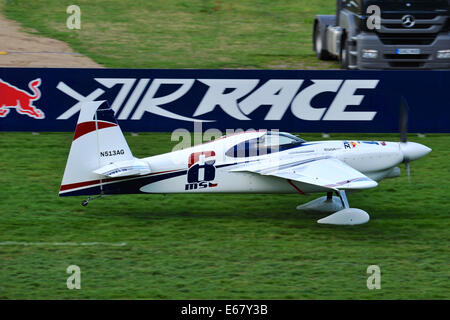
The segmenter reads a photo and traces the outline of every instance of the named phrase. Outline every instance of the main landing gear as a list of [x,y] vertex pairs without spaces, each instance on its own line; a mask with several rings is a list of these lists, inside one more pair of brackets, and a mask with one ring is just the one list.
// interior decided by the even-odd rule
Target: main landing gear
[[305,204],[297,206],[297,210],[319,213],[333,213],[317,221],[317,222],[321,224],[346,225],[354,225],[366,223],[369,221],[370,217],[365,211],[355,208],[350,208],[345,191],[343,189],[335,192],[337,196],[333,196],[333,192],[328,192],[326,197],[321,197]]

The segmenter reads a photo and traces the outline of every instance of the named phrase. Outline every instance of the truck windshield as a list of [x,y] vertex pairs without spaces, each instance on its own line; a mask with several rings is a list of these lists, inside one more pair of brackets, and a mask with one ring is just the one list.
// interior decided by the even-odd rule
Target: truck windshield
[[[379,5],[382,11],[389,10],[400,10],[404,11],[417,10],[427,10],[444,9],[448,9],[449,5],[448,0],[411,0],[407,1],[391,0],[365,0],[364,3],[364,7],[368,7],[370,5]],[[407,2],[411,5],[406,5]]]

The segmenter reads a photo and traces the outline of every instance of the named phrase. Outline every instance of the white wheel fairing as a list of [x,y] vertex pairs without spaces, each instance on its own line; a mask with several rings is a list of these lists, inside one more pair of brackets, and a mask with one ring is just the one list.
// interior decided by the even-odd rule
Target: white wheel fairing
[[321,219],[316,222],[320,224],[343,225],[357,225],[367,223],[370,219],[368,213],[363,210],[355,208],[347,208],[336,212],[333,214]]

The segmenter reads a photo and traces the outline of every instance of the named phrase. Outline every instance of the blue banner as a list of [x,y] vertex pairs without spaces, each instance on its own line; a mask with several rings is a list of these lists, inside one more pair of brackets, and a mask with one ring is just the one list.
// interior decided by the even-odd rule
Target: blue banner
[[0,131],[74,131],[81,104],[86,101],[107,100],[114,111],[123,130],[131,132],[158,131],[171,131],[178,128],[193,130],[193,122],[201,122],[203,130],[214,128],[224,131],[228,129],[276,129],[293,132],[398,132],[399,105],[401,96],[406,98],[409,108],[409,131],[426,133],[439,132],[450,132],[450,71],[349,71],[327,70],[314,71],[300,70],[189,70],[139,69],[60,69],[26,68],[0,68]]

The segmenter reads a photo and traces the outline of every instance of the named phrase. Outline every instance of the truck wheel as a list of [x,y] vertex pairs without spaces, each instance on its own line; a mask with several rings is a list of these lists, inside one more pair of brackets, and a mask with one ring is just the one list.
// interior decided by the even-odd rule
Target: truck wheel
[[341,48],[339,60],[341,69],[348,69],[349,63],[349,49],[348,42],[345,36],[344,36],[341,43]]
[[330,54],[324,49],[322,33],[320,27],[319,23],[315,23],[314,27],[313,40],[313,44],[314,50],[316,53],[317,58],[321,60],[329,60],[332,58]]

